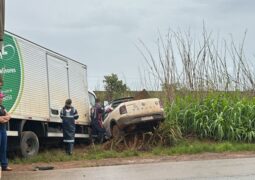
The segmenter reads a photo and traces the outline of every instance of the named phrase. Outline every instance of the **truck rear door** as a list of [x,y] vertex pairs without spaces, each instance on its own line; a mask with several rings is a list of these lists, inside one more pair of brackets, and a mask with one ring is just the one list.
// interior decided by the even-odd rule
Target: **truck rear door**
[[64,105],[65,100],[70,97],[69,90],[68,69],[68,65],[66,60],[47,54],[47,58],[48,76],[48,81],[49,89],[48,87],[49,95],[50,117],[58,117],[59,115],[59,111]]

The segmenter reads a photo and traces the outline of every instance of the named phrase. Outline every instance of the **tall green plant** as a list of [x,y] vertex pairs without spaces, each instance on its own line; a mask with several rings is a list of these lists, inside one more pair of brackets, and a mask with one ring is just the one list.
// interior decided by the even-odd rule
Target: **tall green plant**
[[171,112],[168,107],[166,110],[167,115],[167,121],[175,120],[184,136],[196,136],[202,138],[206,138],[218,140],[222,141],[223,140],[238,141],[251,142],[255,142],[255,103],[254,98],[248,98],[241,95],[237,93],[221,94],[223,93],[213,93],[202,99],[194,99],[191,101],[191,95],[177,99],[174,104],[171,105]]

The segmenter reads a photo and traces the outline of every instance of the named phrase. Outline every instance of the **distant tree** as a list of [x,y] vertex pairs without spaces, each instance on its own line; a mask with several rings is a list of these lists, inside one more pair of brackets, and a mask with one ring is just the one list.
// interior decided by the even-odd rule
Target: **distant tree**
[[108,100],[112,100],[118,98],[119,98],[125,95],[125,94],[129,89],[126,84],[125,85],[121,79],[120,81],[117,75],[112,73],[111,75],[104,76],[105,79],[103,80],[104,86],[106,93],[106,99]]

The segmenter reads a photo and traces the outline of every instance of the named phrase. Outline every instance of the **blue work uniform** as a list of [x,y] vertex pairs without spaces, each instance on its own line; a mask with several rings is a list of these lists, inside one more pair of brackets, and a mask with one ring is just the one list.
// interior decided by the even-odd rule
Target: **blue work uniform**
[[[0,123],[0,157],[1,165],[2,169],[6,168],[8,166],[7,151],[7,132],[6,134],[7,123]],[[5,107],[1,105],[0,106],[0,116],[5,116],[6,114]]]
[[73,153],[72,152],[73,146],[75,139],[75,119],[76,121],[79,117],[77,110],[73,107],[67,108],[68,107],[63,107],[61,111],[60,116],[63,121],[62,125],[63,129],[63,142],[67,144],[66,148],[66,152],[69,154]]

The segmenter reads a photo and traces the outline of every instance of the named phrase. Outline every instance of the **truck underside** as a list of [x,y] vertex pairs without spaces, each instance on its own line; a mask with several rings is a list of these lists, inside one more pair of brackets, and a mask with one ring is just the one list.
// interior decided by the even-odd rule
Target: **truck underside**
[[[63,134],[62,133],[62,123],[52,122],[46,122],[33,120],[15,119],[11,119],[8,124],[7,134],[8,136],[8,151],[14,151],[20,153],[24,157],[30,157],[35,155],[39,152],[39,147],[45,147],[45,145],[53,145],[60,146],[62,143]],[[88,142],[90,138],[89,135],[89,125],[76,125],[75,140],[77,142]]]

